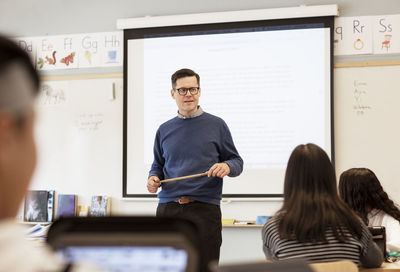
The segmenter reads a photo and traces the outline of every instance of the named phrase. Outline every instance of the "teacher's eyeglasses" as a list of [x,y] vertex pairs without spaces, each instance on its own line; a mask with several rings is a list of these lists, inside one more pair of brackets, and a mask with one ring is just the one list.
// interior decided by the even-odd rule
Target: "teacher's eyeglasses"
[[191,95],[195,95],[198,94],[199,90],[199,87],[191,87],[187,88],[181,88],[175,89],[179,94],[179,95],[184,96],[188,93],[186,92],[190,92]]

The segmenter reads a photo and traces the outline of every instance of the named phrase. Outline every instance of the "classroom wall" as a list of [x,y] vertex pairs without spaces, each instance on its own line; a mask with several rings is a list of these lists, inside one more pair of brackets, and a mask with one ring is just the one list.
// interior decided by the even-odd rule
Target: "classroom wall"
[[[140,17],[150,15],[166,15],[226,11],[287,7],[303,5],[339,4],[340,16],[348,16],[390,14],[400,14],[400,6],[398,0],[339,0],[335,1],[327,0],[288,0],[284,1],[268,0],[171,0],[144,1],[140,0],[73,0],[69,1],[49,0],[0,0],[0,33],[7,33],[12,36],[21,37],[79,33],[116,31],[116,19],[125,18]],[[115,179],[111,182],[107,180],[98,180],[81,185],[86,189],[82,190],[88,192],[95,188],[94,194],[106,194],[112,197],[112,214],[154,214],[156,206],[155,201],[122,200],[122,167],[121,171],[104,169],[100,171],[114,171],[111,173],[107,172],[105,176],[114,175]],[[246,230],[238,229],[236,230],[224,230],[223,237],[225,243],[222,247],[221,258],[222,262],[247,260],[253,257],[257,259],[262,255],[259,229]],[[223,218],[254,219],[258,215],[269,215],[274,213],[281,204],[280,200],[273,200],[252,202],[248,201],[234,201],[222,204]],[[122,72],[122,68],[89,69],[78,71],[68,71],[46,72],[50,75],[55,74],[62,74]],[[243,236],[239,241],[243,241],[245,250],[236,250],[233,243],[242,232]],[[122,162],[122,149],[112,154],[110,160]],[[122,130],[122,123],[116,123],[115,129]],[[122,99],[122,93],[116,93],[116,99]],[[85,194],[82,198],[89,198],[91,195]]]
[[50,35],[93,32],[115,31],[116,19],[125,18],[140,17],[150,15],[164,15],[241,10],[246,9],[257,9],[287,7],[302,5],[338,4],[340,8],[340,16],[346,16],[392,14],[400,13],[400,6],[397,0],[320,0],[287,0],[283,1],[269,0],[204,0],[200,1],[192,0],[152,0],[148,1],[136,0],[86,0],[82,1],[78,0],[65,1],[55,0],[38,0],[34,1],[22,0],[0,0],[0,32],[6,32],[21,36],[29,36]]

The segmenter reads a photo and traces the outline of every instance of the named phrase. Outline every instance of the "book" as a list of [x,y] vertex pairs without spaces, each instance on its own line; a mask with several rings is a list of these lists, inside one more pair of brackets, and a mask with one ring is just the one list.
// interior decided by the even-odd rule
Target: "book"
[[257,216],[256,219],[256,224],[259,225],[264,225],[266,222],[270,217],[271,216]]
[[46,225],[40,224],[39,223],[34,226],[30,228],[26,231],[26,236],[25,238],[29,240],[36,240],[41,242],[45,242],[46,236],[47,238],[47,233],[51,225],[49,224]]
[[62,217],[75,216],[76,214],[76,204],[77,196],[74,194],[59,194],[58,196],[57,209],[57,218]]
[[255,225],[255,221],[241,220],[235,220],[234,223],[234,225]]
[[24,208],[24,221],[31,222],[48,222],[48,213],[49,209],[48,204],[48,191],[44,190],[32,190],[27,192],[25,199]]
[[77,210],[77,215],[81,217],[85,217],[88,216],[88,209],[89,207],[85,205],[78,205]]
[[89,216],[106,216],[110,215],[110,205],[108,196],[92,196],[90,209],[89,212]]
[[222,222],[222,226],[232,226],[234,224],[235,220],[236,219],[222,219],[221,222]]
[[48,202],[47,209],[47,220],[48,222],[52,222],[53,221],[54,211],[54,207],[55,191],[53,190],[49,190],[48,193],[48,197],[47,204]]

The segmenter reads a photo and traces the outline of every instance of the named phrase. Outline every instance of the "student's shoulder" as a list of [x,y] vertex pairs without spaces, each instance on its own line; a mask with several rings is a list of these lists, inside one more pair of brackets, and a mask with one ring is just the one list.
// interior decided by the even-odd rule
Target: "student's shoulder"
[[263,232],[276,231],[278,227],[279,223],[279,218],[276,216],[271,216],[266,222],[263,227]]
[[279,217],[276,215],[274,215],[269,218],[268,219],[265,224],[266,225],[275,225],[279,223]]

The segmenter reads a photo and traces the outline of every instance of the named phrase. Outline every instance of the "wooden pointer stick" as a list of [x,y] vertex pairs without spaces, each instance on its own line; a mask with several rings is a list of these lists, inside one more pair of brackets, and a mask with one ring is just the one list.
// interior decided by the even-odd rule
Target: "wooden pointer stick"
[[175,181],[186,179],[197,178],[195,177],[200,177],[208,175],[208,172],[204,172],[204,173],[197,174],[185,176],[178,177],[174,178],[166,179],[160,181],[161,183]]

